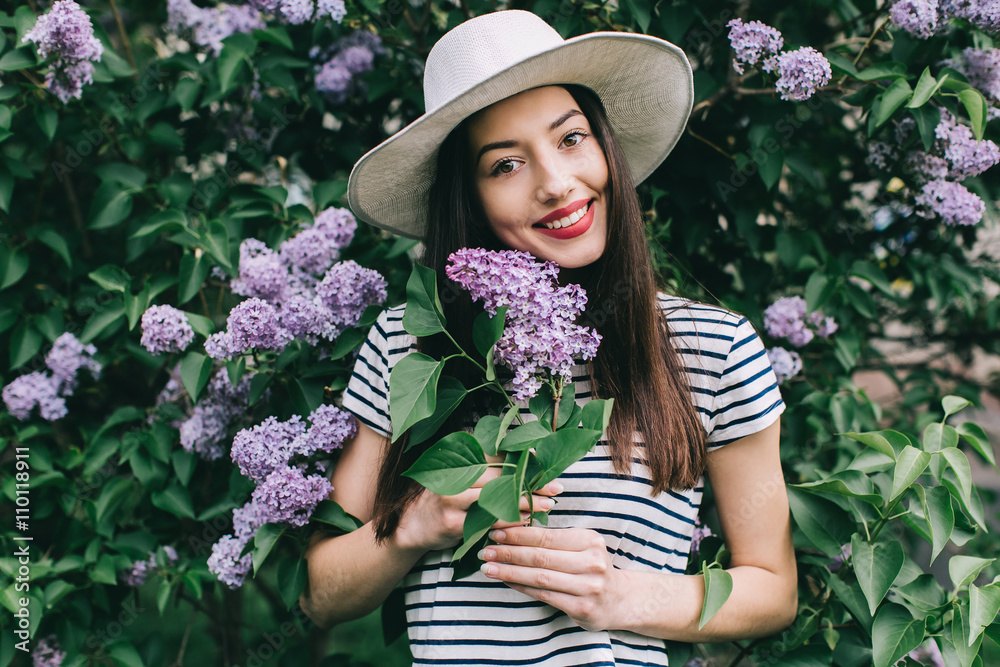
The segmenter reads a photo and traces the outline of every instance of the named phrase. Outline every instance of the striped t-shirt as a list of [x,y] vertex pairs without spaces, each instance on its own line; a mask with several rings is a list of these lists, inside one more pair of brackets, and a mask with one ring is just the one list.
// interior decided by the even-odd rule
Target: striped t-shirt
[[[623,631],[586,632],[561,611],[477,573],[462,580],[450,582],[452,549],[428,552],[403,580],[408,630],[414,665],[458,665],[462,666],[525,665],[548,667],[587,665],[668,665],[664,640]],[[635,456],[629,476],[616,475],[607,445],[603,440],[585,458],[569,467],[559,479],[565,489],[550,512],[549,528],[581,527],[603,534],[615,568],[683,574],[704,487],[703,477],[693,489],[651,495],[649,472]],[[724,309],[660,294],[660,301],[691,390],[692,400],[706,430],[709,451],[765,428],[776,420],[785,407],[761,340],[747,319]],[[415,349],[415,339],[402,329],[403,305],[386,310],[376,322],[361,350],[342,405],[375,431],[388,436],[391,425],[388,406],[389,375],[394,364]],[[573,367],[577,401],[582,403],[591,397],[586,366]],[[669,611],[671,589],[665,585],[663,595],[652,600]],[[535,418],[523,407],[522,420]]]

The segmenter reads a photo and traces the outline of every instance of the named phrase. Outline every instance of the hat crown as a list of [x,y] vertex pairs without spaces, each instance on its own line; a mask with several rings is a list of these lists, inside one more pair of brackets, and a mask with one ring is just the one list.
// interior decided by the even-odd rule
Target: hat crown
[[424,88],[425,110],[429,114],[493,76],[531,57],[550,50],[564,41],[557,31],[535,14],[521,10],[507,10],[480,16],[464,22],[447,33],[437,42],[428,55],[424,75]]

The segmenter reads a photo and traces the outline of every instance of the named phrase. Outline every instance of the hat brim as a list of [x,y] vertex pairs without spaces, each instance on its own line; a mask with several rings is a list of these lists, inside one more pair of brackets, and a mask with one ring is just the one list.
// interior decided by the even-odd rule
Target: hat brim
[[354,167],[349,178],[348,199],[351,209],[363,221],[401,236],[419,239],[425,234],[429,190],[435,179],[438,149],[446,136],[463,120],[481,109],[520,92],[545,85],[578,84],[590,88],[600,97],[617,140],[626,156],[634,181],[639,184],[666,158],[681,136],[693,105],[693,78],[687,58],[679,48],[658,38],[628,33],[598,32],[571,38],[556,47],[511,66],[456,97],[429,114],[425,114],[364,155]]

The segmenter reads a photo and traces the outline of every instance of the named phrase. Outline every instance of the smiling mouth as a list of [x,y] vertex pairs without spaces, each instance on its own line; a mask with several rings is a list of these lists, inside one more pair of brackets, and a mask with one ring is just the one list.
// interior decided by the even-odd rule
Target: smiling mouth
[[550,222],[536,223],[534,227],[543,227],[550,230],[560,229],[572,226],[576,224],[586,215],[593,203],[593,199],[584,206],[578,209],[569,215]]

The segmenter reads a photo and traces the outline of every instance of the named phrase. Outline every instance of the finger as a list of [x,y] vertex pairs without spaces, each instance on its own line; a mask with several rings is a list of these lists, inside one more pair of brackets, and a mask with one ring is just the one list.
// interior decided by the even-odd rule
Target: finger
[[601,535],[595,531],[579,529],[554,529],[538,527],[515,527],[509,529],[495,530],[490,533],[490,537],[494,542],[511,545],[539,547],[569,551],[582,551],[593,548],[606,550],[606,543]]
[[559,494],[564,491],[563,485],[557,481],[553,481],[534,492],[539,495],[554,496]]
[[531,500],[531,505],[529,506],[528,498],[524,496],[521,497],[520,502],[520,510],[524,512],[531,511],[539,512],[540,511],[545,512],[551,510],[555,503],[555,502],[552,498],[545,496],[534,495]]
[[542,590],[578,595],[581,583],[579,575],[556,571],[491,562],[486,562],[480,567],[482,574],[491,579],[502,581],[508,584],[516,584]]
[[454,495],[450,496],[441,496],[443,502],[447,505],[461,509],[466,510],[478,499],[481,492],[481,487],[473,487]]
[[579,552],[531,547],[496,545],[490,544],[480,551],[479,556],[482,561],[539,569],[550,570],[572,574],[603,574],[606,570],[606,559],[591,559]]

